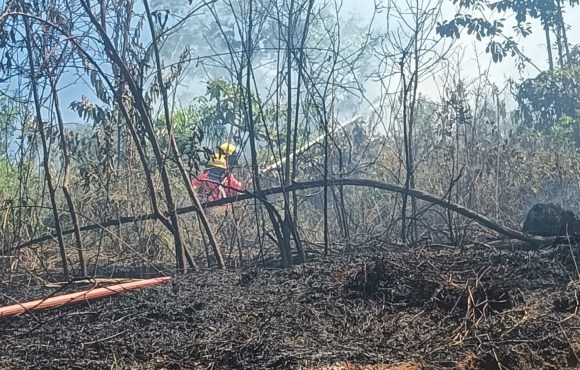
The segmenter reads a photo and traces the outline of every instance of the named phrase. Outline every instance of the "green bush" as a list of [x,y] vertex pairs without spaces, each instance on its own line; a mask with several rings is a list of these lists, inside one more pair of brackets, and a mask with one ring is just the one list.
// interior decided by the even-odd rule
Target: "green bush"
[[18,187],[18,182],[16,170],[11,166],[9,162],[6,158],[0,157],[0,199],[10,199],[15,198],[17,193]]

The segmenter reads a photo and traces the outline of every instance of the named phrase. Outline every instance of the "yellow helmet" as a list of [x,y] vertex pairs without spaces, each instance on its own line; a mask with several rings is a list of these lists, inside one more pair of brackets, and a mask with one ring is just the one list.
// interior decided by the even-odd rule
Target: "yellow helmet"
[[225,155],[228,156],[234,155],[235,154],[237,149],[235,145],[230,143],[224,143],[219,146],[219,151]]
[[227,163],[226,159],[223,155],[216,153],[213,153],[208,161],[207,166],[220,168],[227,169]]

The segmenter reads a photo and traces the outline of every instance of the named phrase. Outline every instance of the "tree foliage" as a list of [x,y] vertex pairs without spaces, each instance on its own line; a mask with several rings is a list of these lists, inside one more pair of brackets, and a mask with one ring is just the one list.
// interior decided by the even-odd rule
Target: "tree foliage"
[[579,118],[580,102],[580,64],[566,68],[543,72],[534,78],[528,79],[518,86],[516,97],[521,115],[521,121],[524,126],[534,128],[544,133],[550,133],[554,128],[567,126],[572,127],[580,124]]
[[[550,30],[554,31],[559,37],[556,41],[560,50],[560,57],[564,58],[564,50],[567,44],[566,31],[566,25],[563,18],[563,5],[560,0],[502,0],[498,1],[482,0],[453,0],[453,4],[458,5],[458,11],[454,18],[439,22],[436,29],[438,34],[444,37],[459,38],[462,30],[467,30],[467,35],[474,35],[479,42],[485,38],[489,39],[485,52],[491,54],[493,62],[500,62],[508,55],[519,57],[521,64],[530,60],[522,54],[514,37],[506,33],[505,29],[506,17],[491,21],[486,18],[486,12],[504,15],[511,12],[514,16],[517,24],[512,28],[517,36],[527,37],[532,34],[530,19],[535,19],[540,21],[545,31],[550,64],[552,65]],[[569,0],[568,5],[572,7],[579,4],[579,0]]]

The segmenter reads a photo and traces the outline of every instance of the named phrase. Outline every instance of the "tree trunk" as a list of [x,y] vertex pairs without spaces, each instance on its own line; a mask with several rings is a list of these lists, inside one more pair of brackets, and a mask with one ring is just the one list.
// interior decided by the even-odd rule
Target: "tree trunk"
[[87,276],[87,268],[84,256],[82,239],[76,209],[71,192],[70,192],[68,187],[70,174],[70,158],[67,141],[64,132],[64,124],[60,107],[55,77],[51,77],[51,89],[54,103],[54,107],[59,128],[60,138],[64,162],[64,168],[62,188],[69,210],[73,227],[77,251],[79,259],[81,276]]
[[562,41],[562,37],[561,33],[560,22],[557,22],[556,26],[555,24],[556,41],[558,53],[558,64],[561,69],[563,69],[565,65],[563,48]]
[[[298,69],[297,88],[295,108],[293,145],[292,152],[292,172],[291,177],[293,182],[296,178],[298,161],[297,154],[297,147],[299,127],[299,113],[301,90],[304,68],[304,62],[305,54],[304,50],[309,29],[312,10],[314,4],[314,0],[309,0],[301,41],[298,59]],[[306,262],[306,257],[298,229],[298,224],[299,220],[298,213],[298,201],[296,191],[292,191],[293,207],[293,226],[294,230],[296,247],[303,263]]]
[[[287,187],[291,185],[291,173],[290,169],[292,165],[291,159],[292,147],[292,135],[298,135],[297,131],[293,133],[292,116],[292,66],[293,42],[293,33],[294,11],[295,0],[290,0],[287,30],[286,50],[287,66],[287,82],[286,113],[286,121],[285,162],[284,167],[283,185]],[[290,238],[291,238],[291,230],[295,228],[292,215],[290,208],[290,197],[288,192],[284,192],[284,214],[283,233],[284,241],[291,264],[293,263]]]
[[570,54],[569,45],[567,36],[566,25],[564,21],[562,8],[562,4],[561,0],[556,0],[558,11],[558,20],[557,25],[561,32],[561,41],[559,38],[558,42],[563,44],[565,52],[565,61],[564,65],[567,66],[569,65],[570,61],[569,62]]
[[[404,183],[405,189],[409,190],[410,188],[412,172],[411,173],[412,167],[409,162],[410,158],[409,150],[410,146],[409,140],[408,113],[408,101],[409,87],[407,84],[405,72],[404,68],[406,55],[404,54],[400,63],[402,82],[402,104],[403,114],[402,118],[403,124],[403,135],[405,170],[405,181]],[[407,212],[408,194],[403,192],[402,197],[402,205],[401,218],[402,222],[401,227],[401,239],[402,243],[407,243]]]
[[[173,131],[170,114],[169,107],[167,90],[163,78],[161,70],[161,63],[154,24],[149,7],[148,0],[143,0],[147,15],[153,40],[154,51],[157,68],[157,77],[160,90],[162,94],[165,121],[172,150],[176,158],[177,165],[186,187],[191,200],[198,209],[198,215],[208,236],[219,268],[224,269],[225,267],[223,256],[217,241],[215,234],[208,221],[205,213],[188,177],[180,155]],[[186,250],[184,245],[180,252],[184,255],[180,258],[186,257],[190,266],[195,266],[195,263]]]
[[64,242],[60,222],[58,211],[58,206],[56,202],[56,196],[51,173],[50,174],[49,155],[50,155],[45,134],[45,128],[43,122],[41,110],[41,103],[38,91],[38,79],[36,71],[36,67],[34,61],[32,44],[31,40],[32,36],[30,22],[27,17],[23,17],[26,35],[25,41],[28,55],[28,59],[30,71],[30,82],[33,95],[37,125],[41,139],[43,152],[43,163],[51,204],[55,227],[57,235],[62,266],[64,275],[67,280],[69,279],[69,273]]
[[[414,70],[412,78],[412,99],[410,103],[411,110],[409,115],[408,138],[409,173],[409,188],[415,188],[415,169],[413,137],[413,132],[415,120],[415,113],[417,105],[417,98],[419,79],[419,63],[420,59],[418,41],[418,34],[414,39],[414,51],[413,55],[414,65]],[[417,208],[417,202],[416,198],[411,198],[411,216],[412,220],[411,222],[414,241],[418,239]],[[417,25],[417,30],[421,27],[418,23]],[[417,12],[418,10],[418,4],[417,6]]]
[[260,173],[257,158],[257,149],[255,140],[256,136],[255,129],[255,121],[253,113],[253,100],[251,92],[252,65],[253,43],[252,45],[253,19],[253,6],[254,0],[248,0],[248,4],[249,14],[245,56],[246,56],[246,78],[245,87],[246,91],[247,121],[251,155],[252,181],[256,194],[257,199],[262,202],[265,206],[273,228],[277,238],[277,242],[280,252],[283,265],[287,268],[291,263],[291,257],[288,253],[288,248],[285,242],[282,234],[281,227],[283,221],[272,206],[268,206],[266,198],[262,193],[260,183]]
[[551,39],[550,34],[549,27],[547,23],[546,24],[545,22],[544,27],[545,36],[547,44],[547,50],[549,66],[549,70],[552,71],[554,70],[553,56],[552,52]]

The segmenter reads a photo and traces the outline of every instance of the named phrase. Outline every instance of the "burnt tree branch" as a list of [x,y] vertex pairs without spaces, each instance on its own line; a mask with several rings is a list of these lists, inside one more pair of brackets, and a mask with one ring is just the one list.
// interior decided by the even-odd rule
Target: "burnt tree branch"
[[[453,211],[477,222],[481,225],[504,236],[521,241],[538,245],[544,245],[552,242],[553,238],[548,238],[532,236],[516,230],[500,225],[487,217],[446,199],[415,189],[406,190],[404,186],[368,179],[348,179],[344,178],[329,180],[329,186],[346,186],[365,187],[406,194],[411,197],[432,203]],[[98,224],[93,224],[81,227],[81,231],[88,231],[130,223],[156,219],[155,213],[130,217],[123,217]],[[325,185],[323,180],[299,183],[295,182],[289,187],[277,187],[261,190],[263,195],[277,195],[289,190],[293,191],[321,187]],[[256,198],[259,200],[253,192],[245,191],[241,196],[225,198],[217,201],[204,203],[204,208],[210,208]],[[58,234],[48,234],[19,245],[8,250],[11,252],[53,239]],[[175,211],[180,215],[196,212],[196,206],[181,207]],[[66,230],[61,233],[65,235],[73,233],[73,230]]]

